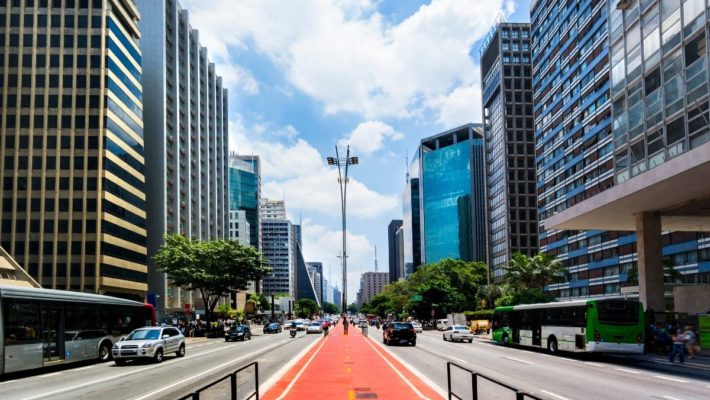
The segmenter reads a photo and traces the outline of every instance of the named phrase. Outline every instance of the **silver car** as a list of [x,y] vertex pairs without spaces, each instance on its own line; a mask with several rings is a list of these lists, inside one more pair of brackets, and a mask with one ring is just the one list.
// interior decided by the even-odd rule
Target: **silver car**
[[176,328],[172,327],[147,327],[137,329],[113,345],[112,351],[112,355],[116,365],[124,365],[127,360],[136,359],[151,359],[158,364],[162,361],[165,354],[174,353],[179,357],[185,356],[185,339],[181,332]]
[[470,343],[474,340],[474,335],[469,328],[463,325],[454,325],[446,328],[443,333],[443,340],[445,341],[449,340],[452,341],[462,341],[466,340]]

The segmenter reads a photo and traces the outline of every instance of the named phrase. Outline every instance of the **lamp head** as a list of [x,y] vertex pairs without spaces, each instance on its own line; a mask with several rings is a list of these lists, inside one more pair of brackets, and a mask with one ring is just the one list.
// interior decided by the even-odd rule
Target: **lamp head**
[[360,162],[359,161],[358,157],[351,157],[349,160],[351,165],[356,165]]
[[335,165],[336,163],[336,162],[335,158],[331,157],[327,157],[327,161],[328,165]]

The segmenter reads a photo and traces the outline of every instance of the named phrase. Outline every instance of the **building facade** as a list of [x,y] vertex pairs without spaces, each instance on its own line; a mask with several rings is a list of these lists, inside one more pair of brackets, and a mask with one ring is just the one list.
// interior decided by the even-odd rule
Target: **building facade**
[[234,240],[245,246],[251,246],[251,231],[245,210],[235,210],[229,209],[229,220],[228,235],[229,239]]
[[480,124],[468,124],[422,140],[419,149],[419,155],[421,176],[419,183],[422,242],[421,257],[425,265],[447,258],[486,262],[485,189],[484,180],[485,170],[482,128]]
[[262,219],[287,219],[286,213],[285,200],[271,200],[266,198],[262,198],[260,204],[260,213]]
[[[195,240],[210,240],[228,237],[228,113],[227,92],[208,57],[206,48],[200,44],[198,30],[191,28],[188,11],[182,9],[176,0],[138,0],[138,7],[144,17],[141,21],[144,79],[144,109],[146,134],[146,193],[148,201],[148,260],[159,250],[165,234],[178,233]],[[199,299],[193,293],[171,285],[164,274],[157,271],[149,260],[149,288],[156,296],[158,313],[184,310],[184,304],[194,303]],[[192,307],[197,310],[201,308],[199,304]]]
[[262,219],[262,254],[272,268],[272,272],[263,279],[263,294],[267,295],[288,293],[292,297],[296,297],[295,277],[296,267],[296,259],[294,251],[296,247],[294,233],[291,222],[284,219]]
[[324,296],[324,288],[326,282],[323,275],[323,262],[306,262],[306,266],[317,296],[321,304],[325,301]]
[[250,156],[234,154],[230,154],[229,163],[229,206],[230,210],[238,210],[243,211],[247,222],[249,225],[249,240],[248,244],[257,249],[261,249],[260,226],[261,217],[259,209],[261,197],[260,160],[258,156]]
[[22,1],[4,2],[0,5],[0,33],[3,49],[0,90],[0,137],[2,216],[0,220],[1,244],[26,272],[44,287],[115,295],[143,301],[147,295],[146,206],[144,164],[142,61],[138,9],[132,0],[91,0],[63,7],[59,2]]
[[488,262],[492,280],[500,283],[511,256],[516,252],[531,255],[537,253],[537,211],[534,126],[533,122],[530,35],[530,25],[523,23],[500,23],[490,32],[488,40],[481,50],[481,72],[483,91],[483,120],[486,151],[486,178],[488,230]]
[[403,194],[403,221],[404,261],[405,277],[411,275],[422,263],[422,237],[420,185],[420,171],[419,152],[417,151],[408,168],[404,193]]
[[394,282],[405,277],[400,273],[400,269],[398,264],[399,260],[398,258],[400,250],[397,232],[401,229],[403,222],[402,220],[391,220],[388,226],[388,232],[389,276],[390,282]]
[[389,273],[387,272],[366,272],[362,274],[361,283],[361,299],[362,303],[370,302],[371,299],[382,291],[385,285],[386,285],[390,282]]

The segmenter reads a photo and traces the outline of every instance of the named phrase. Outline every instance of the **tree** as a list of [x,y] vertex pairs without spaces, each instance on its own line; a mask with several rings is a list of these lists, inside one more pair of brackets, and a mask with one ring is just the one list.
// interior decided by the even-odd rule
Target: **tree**
[[565,278],[566,274],[566,269],[557,258],[546,253],[539,253],[534,256],[528,256],[519,252],[515,252],[509,264],[506,268],[507,272],[503,281],[512,287],[526,289],[543,289],[546,285],[557,282]]
[[327,314],[331,314],[336,315],[340,314],[341,311],[338,305],[328,302],[324,302],[322,307],[322,311]]
[[271,306],[270,299],[270,297],[268,297],[263,294],[255,293],[251,293],[249,296],[249,300],[253,300],[258,308],[259,308],[263,311],[270,310]]
[[158,270],[166,274],[173,283],[186,289],[199,292],[205,306],[205,315],[207,322],[211,321],[214,308],[221,297],[246,289],[250,282],[261,279],[272,270],[256,250],[231,240],[193,241],[179,234],[165,235],[165,242],[153,258]]
[[347,311],[354,314],[358,312],[359,311],[359,307],[354,303],[352,303],[347,306]]
[[314,314],[319,313],[320,309],[316,301],[309,299],[299,299],[295,305],[295,312],[299,318],[310,318]]

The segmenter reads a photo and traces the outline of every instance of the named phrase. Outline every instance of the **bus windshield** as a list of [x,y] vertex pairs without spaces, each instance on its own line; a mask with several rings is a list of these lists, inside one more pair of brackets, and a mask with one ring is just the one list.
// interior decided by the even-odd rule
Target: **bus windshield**
[[600,323],[619,325],[636,325],[639,321],[639,303],[635,301],[621,300],[609,300],[605,301],[597,301],[598,319]]

